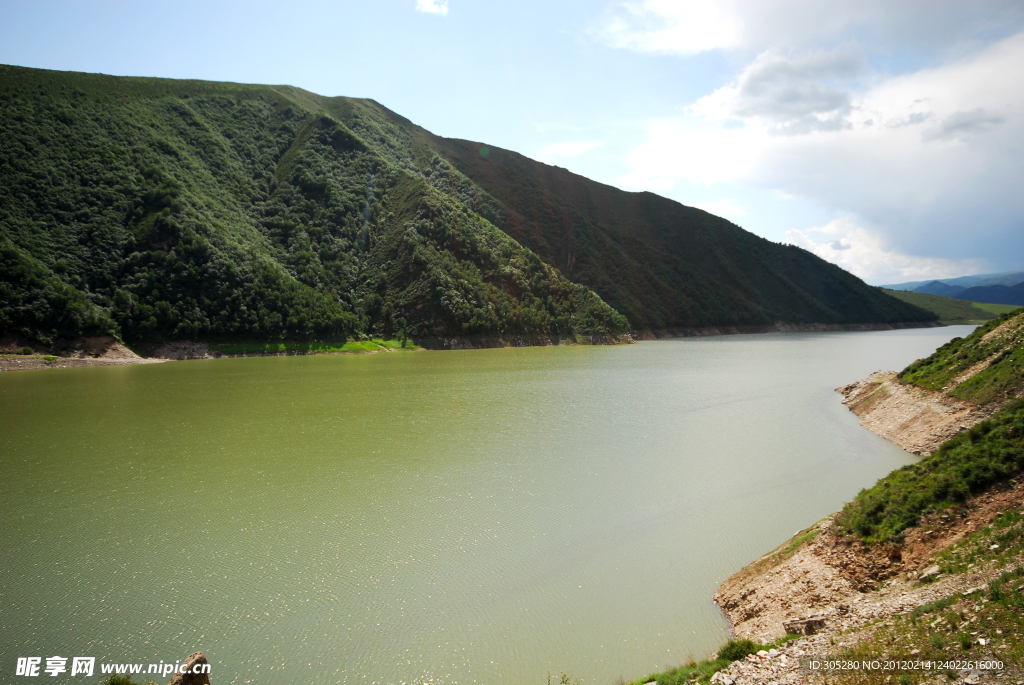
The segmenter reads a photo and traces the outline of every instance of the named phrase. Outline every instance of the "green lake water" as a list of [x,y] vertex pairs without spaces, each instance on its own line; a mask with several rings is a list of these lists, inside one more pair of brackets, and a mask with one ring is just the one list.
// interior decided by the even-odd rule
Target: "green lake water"
[[564,670],[592,685],[604,685],[705,656],[726,639],[728,625],[710,599],[724,578],[818,520],[912,456],[861,428],[832,389],[878,370],[902,368],[971,326],[886,332],[758,335],[658,341],[611,347],[570,347],[239,359],[0,373],[0,682],[14,681],[16,657],[95,656],[98,662],[159,662],[203,650],[212,662],[212,683],[540,683]]

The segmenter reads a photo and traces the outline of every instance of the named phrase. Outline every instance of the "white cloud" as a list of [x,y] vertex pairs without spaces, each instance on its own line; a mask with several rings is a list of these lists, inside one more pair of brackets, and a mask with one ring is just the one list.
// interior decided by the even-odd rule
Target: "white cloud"
[[[821,247],[842,255],[846,265],[857,255],[877,255],[889,268],[901,263],[908,281],[918,272],[961,263],[959,257],[984,254],[999,255],[1005,268],[1019,268],[1024,257],[1024,197],[1018,182],[1024,175],[1024,39],[1023,32],[949,64],[884,79],[877,75],[860,84],[855,51],[818,52],[796,57],[762,52],[734,81],[697,102],[684,116],[648,123],[646,141],[625,155],[630,171],[619,180],[624,188],[670,190],[679,179],[707,185],[723,182],[777,191],[832,211],[851,213],[885,239],[885,248],[839,249]],[[915,253],[927,261],[913,262]]]
[[[907,255],[889,246],[881,236],[858,226],[853,217],[845,217],[806,231],[791,228],[786,235],[788,242],[808,250],[818,256],[847,270],[868,282],[878,284],[917,280],[928,280],[952,277],[986,270],[984,261],[976,259],[965,259],[957,260]],[[824,236],[824,240],[816,240],[810,235],[816,233]]]
[[576,141],[572,142],[556,143],[547,146],[541,151],[540,155],[541,159],[548,159],[556,157],[563,157],[579,155],[590,151],[602,146],[604,143],[597,141]]
[[861,51],[851,46],[828,52],[818,51],[795,58],[785,57],[765,51],[743,70],[733,85],[723,87],[698,101],[690,111],[713,121],[728,118],[763,120],[773,133],[796,134],[817,130],[835,130],[849,126],[848,117],[852,110],[852,95],[847,84],[865,71],[867,64]]
[[687,180],[697,184],[708,185],[747,177],[756,165],[766,146],[768,136],[764,130],[751,127],[732,130],[687,119],[658,120],[648,125],[646,142],[627,153],[626,162],[632,169],[619,182],[628,189],[659,191],[672,188],[677,180]]
[[620,5],[607,12],[594,31],[595,35],[613,47],[632,49],[640,52],[670,54],[693,54],[717,48],[734,47],[739,41],[741,26],[739,18],[730,3],[680,0],[644,0]]
[[629,0],[615,5],[603,14],[591,30],[591,35],[611,46],[647,53],[689,55],[716,49],[741,49],[754,52],[817,48],[833,45],[855,35],[867,42],[938,54],[959,54],[984,40],[1014,32],[1024,21],[1024,3],[1001,0],[978,0],[968,3],[957,0],[837,0],[715,0]]
[[446,15],[448,12],[448,0],[416,0],[416,10],[421,12],[435,14]]
[[968,112],[958,111],[943,119],[935,129],[923,131],[922,137],[925,141],[938,140],[963,140],[974,135],[986,132],[1005,122],[1005,118],[1001,116],[987,112],[982,107]]
[[740,207],[735,199],[729,199],[715,200],[692,204],[692,206],[718,216],[737,219],[746,216],[747,212]]

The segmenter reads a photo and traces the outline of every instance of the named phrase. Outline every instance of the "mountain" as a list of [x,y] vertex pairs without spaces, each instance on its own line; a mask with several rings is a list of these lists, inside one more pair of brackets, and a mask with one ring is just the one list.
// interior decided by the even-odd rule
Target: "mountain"
[[1004,285],[995,285],[974,287],[963,290],[956,294],[956,298],[986,303],[1024,306],[1024,282],[1009,287]]
[[801,249],[760,239],[723,219],[648,193],[626,193],[506,151],[475,143],[439,138],[370,100],[327,98],[291,87],[119,77],[0,66],[0,336],[15,333],[41,341],[114,332],[130,343],[174,339],[227,340],[338,339],[365,334],[419,337],[608,334],[634,329],[793,323],[900,323],[934,321],[934,314],[893,298]]
[[967,289],[961,286],[952,285],[936,280],[927,283],[913,290],[913,292],[924,293],[946,297],[957,297],[959,293]]
[[[1011,286],[1024,281],[1024,271],[1017,271],[988,274],[982,274],[946,279],[938,279],[937,282],[952,286],[957,286],[965,289],[970,287],[990,285],[1006,285]],[[921,292],[920,287],[934,282],[934,281],[919,281],[885,285],[881,287],[891,290],[909,291],[914,290]]]
[[942,323],[946,325],[979,323],[993,319],[1003,313],[998,306],[986,308],[975,303],[953,298],[913,291],[901,291],[887,290],[886,292],[896,298],[936,313]]

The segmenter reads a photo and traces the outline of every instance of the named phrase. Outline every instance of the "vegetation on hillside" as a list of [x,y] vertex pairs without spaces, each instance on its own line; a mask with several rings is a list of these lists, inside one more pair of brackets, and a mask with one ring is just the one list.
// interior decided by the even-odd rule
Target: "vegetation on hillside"
[[936,314],[897,300],[800,248],[776,244],[748,233],[726,220],[649,193],[627,193],[508,151],[471,142],[437,137],[372,101],[343,98],[321,98],[320,105],[365,140],[375,140],[395,164],[418,173],[434,187],[454,197],[577,281],[591,288],[626,317],[635,329],[649,329],[733,325],[769,325],[779,321],[810,323],[924,322],[937,320]]
[[[941,322],[948,325],[959,324],[974,324],[988,321],[1007,311],[1013,311],[1014,307],[1006,305],[986,305],[932,294],[909,291],[890,290],[885,289],[886,294],[937,314]],[[992,309],[1003,307],[1002,311]]]
[[341,340],[355,336],[569,335],[684,326],[760,325],[784,322],[864,323],[934,320],[934,315],[888,296],[805,251],[762,240],[717,217],[647,193],[625,193],[504,151],[436,137],[371,101],[322,97],[294,88],[106,76],[0,66],[0,335],[14,332],[42,341],[111,332],[133,343],[185,338],[225,342]]
[[467,207],[390,160],[337,121],[270,87],[113,77],[0,67],[0,314],[0,334],[14,332],[42,341],[112,332],[133,343],[185,338],[221,341],[341,340],[356,335],[424,337],[462,335],[613,333],[625,330],[629,323],[591,291],[572,282]]
[[[1024,310],[1019,309],[995,319],[977,329],[965,338],[955,338],[927,358],[916,361],[898,374],[900,381],[933,390],[944,391],[954,397],[981,405],[1019,395],[1024,389]],[[965,380],[960,381],[964,375],[971,375]]]
[[[1024,386],[1024,309],[982,325],[969,336],[952,340],[927,358],[913,363],[899,374],[900,380],[934,390],[946,390],[950,395],[982,405],[1016,397],[990,418],[948,440],[935,453],[919,462],[894,471],[871,488],[863,490],[838,516],[840,527],[868,541],[883,541],[897,537],[903,530],[916,523],[922,514],[961,502],[995,484],[1007,480],[1024,470],[1024,399],[1020,399]],[[976,373],[960,383],[967,371]]]
[[917,463],[900,468],[879,481],[874,487],[861,491],[854,500],[845,506],[837,519],[840,527],[870,542],[886,541],[897,537],[902,531],[916,523],[922,514],[962,502],[996,483],[1005,481],[1024,470],[1024,400],[1015,400],[996,415],[947,441],[936,452]]
[[761,651],[775,648],[801,636],[795,635],[787,635],[767,645],[756,643],[748,639],[730,640],[711,658],[698,661],[692,660],[686,664],[633,681],[630,685],[639,685],[654,682],[658,685],[683,685],[687,683],[693,684],[708,685],[712,676],[717,672],[726,668],[734,662]]
[[[925,661],[952,662],[996,658],[1007,666],[1024,664],[1024,568],[1019,565],[1024,547],[1024,523],[1019,512],[1009,511],[997,516],[990,526],[972,534],[951,548],[936,555],[932,560],[939,564],[944,574],[956,574],[991,566],[1004,569],[994,580],[972,592],[955,593],[861,629],[867,635],[854,646],[840,651],[839,658],[903,654]],[[935,681],[938,674],[952,682],[962,675],[955,668],[944,671],[912,670],[904,671],[861,671],[853,677],[834,678],[837,683],[878,684],[898,682],[902,685]],[[1001,672],[997,677],[1013,673]]]

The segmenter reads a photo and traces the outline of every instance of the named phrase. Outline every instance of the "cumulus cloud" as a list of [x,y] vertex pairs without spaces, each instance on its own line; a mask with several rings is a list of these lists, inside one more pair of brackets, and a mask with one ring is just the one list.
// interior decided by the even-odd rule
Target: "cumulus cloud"
[[976,0],[970,3],[954,0],[836,0],[827,3],[814,0],[632,0],[612,5],[591,28],[591,35],[611,46],[645,53],[687,55],[718,49],[741,49],[751,51],[805,49],[833,45],[855,34],[870,44],[895,45],[928,53],[955,54],[992,37],[1011,33],[1024,22],[1024,4],[1002,0]]
[[594,35],[611,46],[658,54],[693,54],[717,48],[736,46],[739,42],[741,25],[735,8],[724,2],[692,2],[673,0],[645,0],[617,5],[605,14],[593,31]]
[[[926,255],[928,268],[954,264],[964,255],[996,255],[1002,268],[1018,268],[1024,252],[1024,197],[1018,181],[1024,175],[1024,52],[1024,33],[1017,34],[966,57],[938,66],[891,77],[857,77],[865,67],[854,48],[796,56],[765,52],[744,68],[736,80],[694,104],[686,115],[648,123],[646,140],[625,156],[631,170],[619,181],[625,188],[667,190],[680,179],[707,185],[723,182],[779,191],[833,211],[851,213],[886,238],[885,247],[869,252],[891,265],[902,263],[910,275],[923,266],[890,255]],[[848,263],[856,254],[869,255],[844,238],[847,249],[834,249],[835,238],[820,249],[843,254]]]
[[988,112],[981,107],[967,112],[959,111],[952,114],[941,121],[937,128],[924,131],[922,137],[925,141],[938,140],[962,140],[974,135],[986,132],[1006,121],[1004,117]]
[[[946,278],[984,270],[984,264],[981,260],[969,259],[958,260],[912,256],[892,248],[878,233],[870,231],[858,225],[854,217],[843,217],[825,225],[806,230],[790,229],[786,235],[788,243],[801,247],[873,284],[880,284],[914,280],[928,280]],[[814,237],[815,233],[821,236],[817,241]]]
[[445,15],[448,13],[448,0],[416,0],[416,10],[425,13]]
[[734,84],[719,89],[698,101],[692,109],[693,113],[714,120],[728,118],[748,119],[753,118],[764,120],[772,133],[798,134],[816,130],[835,130],[849,126],[848,117],[852,110],[852,95],[846,84],[864,73],[868,65],[861,51],[851,46],[827,52],[819,51],[793,58],[767,52],[763,53],[744,69]]

